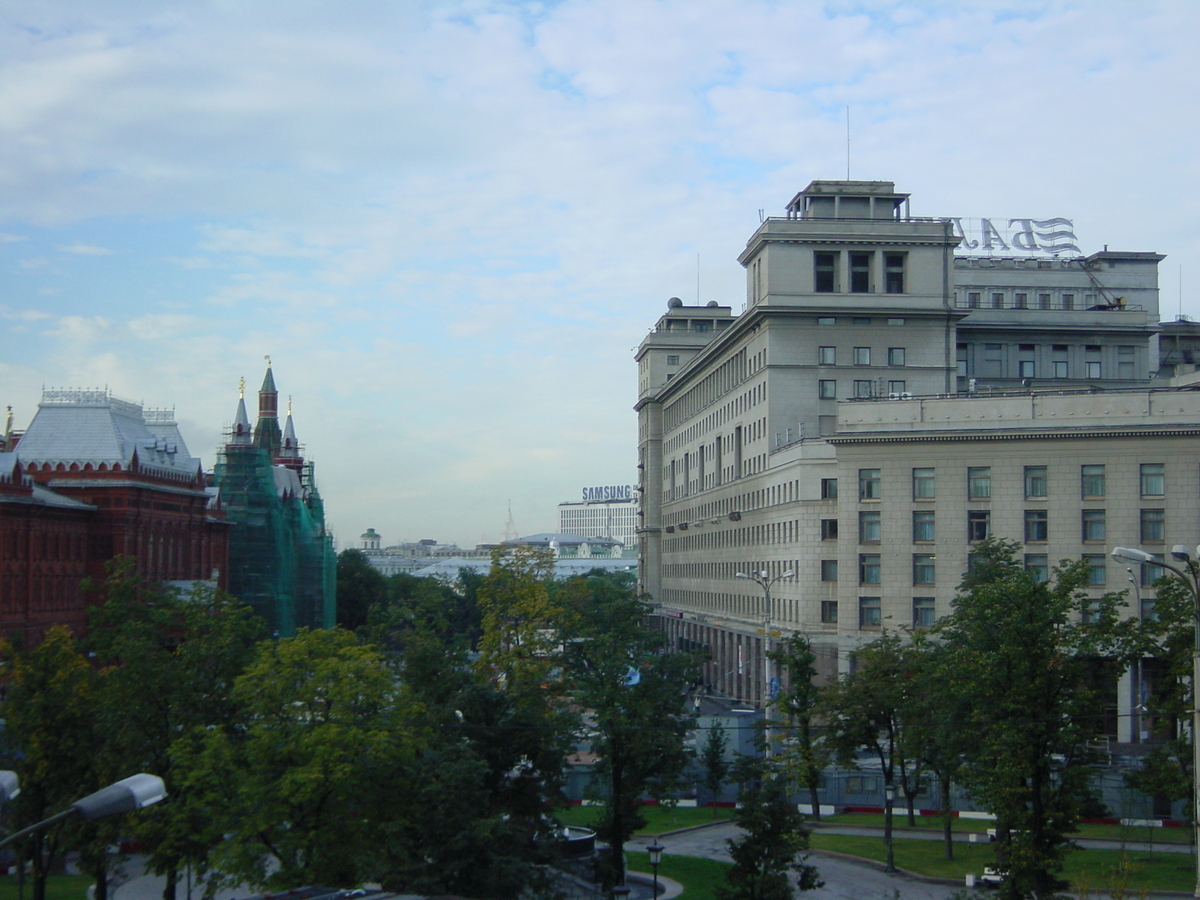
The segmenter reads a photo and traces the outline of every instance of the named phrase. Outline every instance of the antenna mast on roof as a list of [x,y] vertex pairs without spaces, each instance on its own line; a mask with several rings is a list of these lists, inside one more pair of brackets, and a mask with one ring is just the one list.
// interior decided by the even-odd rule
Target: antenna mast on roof
[[846,111],[846,180],[849,181],[851,177],[850,154],[851,147],[850,134],[850,108],[847,104]]

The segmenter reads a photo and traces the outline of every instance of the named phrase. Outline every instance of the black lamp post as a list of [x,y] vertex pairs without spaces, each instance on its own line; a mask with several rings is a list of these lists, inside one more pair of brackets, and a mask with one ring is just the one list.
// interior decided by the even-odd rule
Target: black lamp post
[[894,853],[892,829],[892,813],[895,796],[895,786],[889,782],[885,787],[885,826],[886,860],[885,873],[893,873],[897,871],[894,862]]
[[649,858],[653,871],[653,899],[657,900],[659,889],[657,874],[664,848],[656,842],[647,847]]

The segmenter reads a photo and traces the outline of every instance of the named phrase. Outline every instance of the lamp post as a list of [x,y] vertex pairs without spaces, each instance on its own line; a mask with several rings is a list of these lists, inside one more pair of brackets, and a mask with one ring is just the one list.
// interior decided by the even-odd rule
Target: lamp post
[[1194,844],[1197,848],[1195,898],[1200,899],[1200,844],[1195,843],[1200,840],[1200,695],[1200,617],[1200,546],[1193,557],[1185,545],[1174,545],[1171,551],[1172,558],[1185,566],[1184,570],[1145,551],[1135,548],[1116,547],[1111,551],[1112,558],[1123,561],[1154,564],[1170,571],[1187,587],[1192,596],[1194,636],[1192,690],[1193,694],[1192,729],[1193,755],[1193,818]]
[[57,823],[73,815],[78,815],[88,820],[131,811],[157,803],[167,796],[162,778],[147,774],[138,774],[126,778],[72,803],[68,809],[25,828],[0,841],[0,849],[16,840]]
[[656,842],[647,847],[649,858],[653,872],[653,900],[657,900],[659,889],[657,874],[664,848]]
[[[773,698],[772,691],[773,685],[771,653],[772,645],[771,622],[772,618],[771,587],[780,580],[793,577],[796,573],[790,569],[771,578],[767,570],[734,573],[737,578],[752,580],[763,588],[764,594],[764,686],[763,703],[765,720],[769,723],[770,717],[769,707]],[[768,724],[765,734],[767,739],[766,752],[770,756],[770,729]]]
[[892,830],[892,809],[895,798],[895,786],[889,782],[885,786],[884,794],[885,800],[885,832],[886,858],[885,873],[893,873],[897,871],[894,862],[894,848]]

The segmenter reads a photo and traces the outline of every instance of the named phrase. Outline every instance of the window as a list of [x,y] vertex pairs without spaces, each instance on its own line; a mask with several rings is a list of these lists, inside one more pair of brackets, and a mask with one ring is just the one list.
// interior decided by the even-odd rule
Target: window
[[861,543],[878,543],[881,539],[881,517],[878,511],[859,512],[859,539]]
[[838,479],[834,478],[823,478],[821,481],[821,499],[837,499],[838,495]]
[[888,388],[889,396],[902,394],[906,392],[906,382],[902,380],[888,380]]
[[1049,574],[1048,557],[1046,554],[1026,554],[1024,562],[1025,569],[1033,578],[1036,583],[1044,583],[1048,581]]
[[868,326],[872,324],[872,319],[869,317],[852,317],[851,321],[853,325],[861,325]]
[[836,624],[838,621],[838,602],[835,600],[821,600],[820,609],[821,622],[824,624]]
[[1140,492],[1143,497],[1156,496],[1165,496],[1165,464],[1140,464]]
[[1086,542],[1101,542],[1106,540],[1106,525],[1105,510],[1085,509],[1082,513],[1082,540]]
[[680,365],[680,359],[679,355],[668,355],[666,359],[667,365]]
[[935,561],[936,557],[932,554],[913,554],[913,583],[917,585],[927,585],[935,583]]
[[1053,368],[1053,378],[1068,378],[1068,362],[1066,361],[1057,360],[1052,362]]
[[881,495],[881,478],[879,469],[859,469],[859,499],[864,500],[879,500]]
[[1030,378],[1035,377],[1036,365],[1034,360],[1022,360],[1018,362],[1018,376],[1024,378]]
[[860,628],[876,628],[880,626],[882,621],[881,610],[881,601],[879,597],[859,597],[859,622]]
[[935,497],[935,468],[913,468],[912,473],[912,495],[914,499],[931,499]]
[[1106,586],[1106,556],[1102,554],[1088,554],[1083,556],[1083,560],[1088,564],[1088,582],[1090,586]]
[[838,519],[821,519],[821,540],[836,540],[838,537]]
[[1048,514],[1046,510],[1025,510],[1024,517],[1024,542],[1044,542],[1048,540]]
[[905,293],[905,254],[888,253],[884,256],[885,268],[885,292],[891,294]]
[[870,365],[871,347],[853,347],[853,363],[857,366],[866,366]]
[[928,628],[933,626],[935,622],[935,613],[934,598],[930,597],[917,597],[913,599],[913,628]]
[[870,399],[873,395],[873,382],[870,380],[855,380],[853,383],[853,394],[856,399]]
[[980,304],[980,300],[981,296],[980,292],[968,292],[967,297],[967,304],[968,308],[978,308]]
[[[1161,578],[1165,576],[1166,571],[1162,566],[1157,563],[1148,562],[1140,564],[1140,576],[1141,586],[1146,587],[1152,586]],[[1162,554],[1153,554],[1156,560],[1161,560],[1164,558]]]
[[1085,498],[1104,497],[1106,492],[1105,465],[1082,465],[1081,470],[1081,496]]
[[818,348],[818,365],[836,365],[836,347],[832,346],[822,346]]
[[1086,361],[1084,365],[1085,367],[1085,378],[1102,378],[1101,362],[1097,361]]
[[977,500],[990,499],[991,493],[990,467],[969,467],[968,472],[968,499]]
[[903,326],[905,323],[905,319],[901,317],[891,317],[887,319],[887,324],[890,326]]
[[1026,466],[1024,470],[1024,486],[1026,498],[1043,498],[1047,496],[1047,466]]
[[1074,309],[1075,303],[1075,297],[1073,293],[1064,293],[1062,296],[1062,308],[1068,310]]
[[913,541],[918,543],[931,542],[935,541],[935,512],[930,510],[913,511]]
[[1001,292],[993,292],[991,295],[991,307],[995,309],[999,309],[1003,308],[1003,304],[1004,294]]
[[836,282],[836,258],[837,254],[829,252],[815,252],[814,257],[814,292],[833,292],[837,291]]
[[818,317],[817,322],[818,326],[830,326],[836,324],[836,317]]
[[836,380],[828,379],[821,379],[818,383],[819,390],[818,395],[820,399],[836,399]]
[[1160,543],[1165,541],[1165,511],[1161,509],[1141,509],[1140,514],[1140,527],[1141,541]]
[[881,556],[878,554],[860,554],[859,559],[859,576],[860,584],[879,584],[881,577]]
[[905,366],[905,348],[901,347],[888,348],[888,366]]
[[1038,307],[1041,309],[1049,309],[1051,305],[1051,295],[1048,293],[1038,293]]
[[820,563],[821,582],[838,582],[838,559],[822,559]]
[[867,293],[871,292],[870,277],[871,253],[857,253],[853,252],[849,254],[850,268],[850,291],[856,293]]
[[986,539],[990,533],[990,510],[973,510],[968,512],[968,541],[981,541]]
[[1019,292],[1014,295],[1014,308],[1024,309],[1028,307],[1028,294],[1024,292]]

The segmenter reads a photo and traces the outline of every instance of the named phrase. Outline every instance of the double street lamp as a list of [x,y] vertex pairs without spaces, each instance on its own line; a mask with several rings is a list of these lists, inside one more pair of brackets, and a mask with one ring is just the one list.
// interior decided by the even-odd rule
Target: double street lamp
[[[1171,558],[1179,565],[1174,565],[1147,552],[1136,548],[1115,547],[1111,553],[1113,558],[1121,561],[1155,565],[1172,572],[1188,589],[1192,597],[1194,637],[1192,687],[1193,698],[1192,725],[1193,760],[1193,825],[1195,846],[1200,846],[1200,809],[1200,701],[1200,623],[1200,546],[1193,557],[1185,545],[1174,545],[1171,551]],[[1196,858],[1196,883],[1193,896],[1200,899],[1200,848]]]
[[771,661],[770,657],[772,634],[771,630],[772,616],[772,608],[771,587],[776,583],[781,580],[793,577],[796,573],[790,569],[772,577],[767,570],[734,573],[736,578],[752,580],[763,588],[764,594],[764,673],[765,677],[763,701],[765,710],[769,705],[772,698],[772,691],[774,683],[771,673]]

